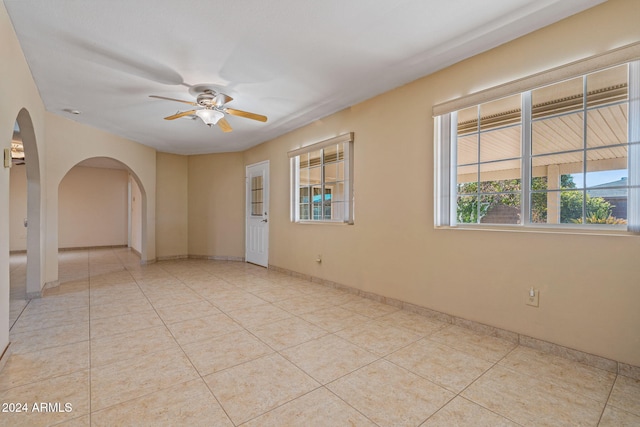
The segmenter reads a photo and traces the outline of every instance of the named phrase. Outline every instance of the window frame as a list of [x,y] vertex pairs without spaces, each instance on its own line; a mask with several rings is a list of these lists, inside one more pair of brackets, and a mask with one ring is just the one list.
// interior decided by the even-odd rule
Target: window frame
[[[353,149],[354,133],[350,132],[333,138],[310,144],[288,152],[290,160],[290,179],[291,201],[290,218],[291,222],[302,224],[354,224],[353,173]],[[341,203],[344,207],[343,218],[337,219],[314,219],[313,193],[309,192],[309,219],[301,219],[300,214],[301,207],[300,194],[300,156],[315,151],[322,150],[319,167],[321,175],[320,186],[322,195],[319,208],[321,213],[325,214],[326,203],[325,196],[328,189],[333,195],[333,188],[324,186],[327,182],[325,178],[325,166],[335,162],[324,162],[324,149],[335,145],[343,144],[344,182],[344,199]],[[330,202],[329,206],[332,212],[335,208]]]
[[[434,163],[435,168],[434,191],[434,226],[439,227],[448,227],[521,230],[526,229],[536,229],[566,231],[606,231],[615,233],[624,230],[624,226],[599,225],[595,224],[552,224],[532,222],[531,213],[531,196],[535,191],[531,186],[532,165],[531,136],[532,113],[531,108],[531,94],[533,90],[573,78],[580,77],[619,65],[628,64],[629,72],[628,109],[628,133],[626,146],[628,150],[628,183],[627,231],[640,232],[640,70],[640,42],[628,46],[526,78],[444,103],[433,107],[434,119]],[[495,100],[514,95],[522,95],[521,120],[522,129],[521,142],[521,188],[520,192],[521,206],[521,218],[518,224],[457,223],[457,148],[453,142],[457,140],[457,112],[466,108],[484,104]],[[589,147],[584,146],[581,151],[585,154]]]

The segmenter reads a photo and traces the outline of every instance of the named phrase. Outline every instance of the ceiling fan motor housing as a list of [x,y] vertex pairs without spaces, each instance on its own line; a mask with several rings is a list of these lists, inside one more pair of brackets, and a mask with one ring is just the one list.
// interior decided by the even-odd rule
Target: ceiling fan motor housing
[[206,108],[209,107],[209,108],[213,107],[217,105],[216,102],[217,97],[216,94],[210,91],[206,91],[206,92],[199,94],[196,101],[198,105],[199,105]]

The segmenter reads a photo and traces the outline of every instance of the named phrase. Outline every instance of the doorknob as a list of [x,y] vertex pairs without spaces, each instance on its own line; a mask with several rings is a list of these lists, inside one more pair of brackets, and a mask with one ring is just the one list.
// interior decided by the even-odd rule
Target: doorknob
[[268,221],[266,218],[261,221],[261,222],[265,223],[269,222]]

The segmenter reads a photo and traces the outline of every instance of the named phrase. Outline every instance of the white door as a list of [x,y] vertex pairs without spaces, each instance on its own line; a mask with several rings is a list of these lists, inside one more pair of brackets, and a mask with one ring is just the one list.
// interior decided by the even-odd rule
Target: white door
[[269,218],[268,220],[269,204],[269,162],[267,161],[252,165],[246,166],[246,232],[245,257],[247,262],[254,263],[268,268]]

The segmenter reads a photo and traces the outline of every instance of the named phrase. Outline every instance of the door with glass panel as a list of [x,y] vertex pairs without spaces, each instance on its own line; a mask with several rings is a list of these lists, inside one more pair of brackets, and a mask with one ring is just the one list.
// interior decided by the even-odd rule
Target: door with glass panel
[[246,230],[245,257],[246,261],[252,263],[266,267],[268,266],[269,220],[268,216],[269,208],[269,162],[265,161],[257,164],[247,166],[246,171]]

